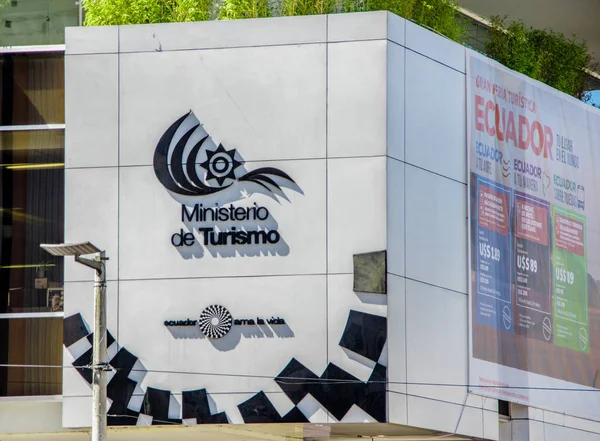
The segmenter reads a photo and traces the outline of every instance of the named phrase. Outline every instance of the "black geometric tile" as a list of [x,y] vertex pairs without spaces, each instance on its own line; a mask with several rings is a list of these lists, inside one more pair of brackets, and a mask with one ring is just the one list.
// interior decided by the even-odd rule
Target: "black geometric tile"
[[319,390],[311,393],[336,419],[341,420],[355,402],[365,394],[363,389],[367,386],[362,381],[330,362],[326,369],[321,376],[322,381]]
[[286,414],[286,415],[281,418],[281,422],[284,423],[308,423],[309,421],[303,413],[295,406]]
[[78,358],[72,364],[80,375],[84,378],[87,383],[91,385],[93,380],[93,371],[91,367],[92,365],[93,353],[93,349],[91,348],[83,354]]
[[115,375],[112,377],[107,386],[107,396],[112,400],[112,404],[109,413],[116,414],[122,414],[128,410],[127,407],[135,389],[137,384],[134,380],[129,379],[127,373],[123,371],[117,371]]
[[221,412],[214,415],[211,414],[206,389],[198,389],[200,390],[184,391],[182,393],[182,418],[184,419],[195,418],[198,424],[227,424],[228,422],[225,412]]
[[289,397],[292,402],[296,405],[310,392],[312,387],[317,385],[319,377],[297,360],[294,357],[288,364],[278,375],[275,380],[284,393]]
[[82,338],[86,337],[89,333],[89,332],[81,315],[80,313],[64,318],[63,327],[63,340],[65,348],[70,346]]
[[387,371],[386,367],[377,363],[369,379],[365,389],[365,393],[362,399],[358,399],[356,404],[379,422],[386,422],[386,391]]
[[[112,335],[108,330],[107,333],[107,348],[111,346],[115,341],[114,337]],[[88,341],[93,345],[93,339],[94,333],[90,333],[87,337]]]
[[136,426],[139,413],[135,412],[129,409],[119,412],[114,412],[112,405],[108,412],[107,417],[107,426]]
[[273,423],[281,421],[281,417],[268,398],[262,390],[246,401],[238,405],[241,415],[245,423]]
[[[165,424],[164,421],[168,421],[168,412],[171,392],[166,390],[162,390],[150,387],[148,387],[146,391],[140,413],[152,416],[153,418],[153,424]],[[163,423],[159,422],[163,421]]]
[[351,310],[342,336],[339,345],[347,349],[363,356],[373,361],[378,362],[385,343],[387,334],[387,321],[386,317],[379,316],[362,312]]
[[207,419],[202,422],[204,424],[229,424],[229,422],[227,416],[225,412],[219,412],[219,413],[212,415]]
[[[386,422],[386,367],[377,363],[367,383],[363,382],[334,364],[330,363],[319,378],[297,360],[293,359],[278,376],[275,380],[279,386],[293,402],[297,403],[309,393],[327,409],[327,410],[340,421],[355,403],[358,406],[378,421]],[[295,407],[287,415],[282,418],[282,422],[305,422],[306,417]]]
[[200,390],[182,391],[182,418],[185,419],[195,418],[199,421],[211,415],[207,396],[206,389],[198,389]]
[[110,365],[119,371],[121,371],[129,375],[138,358],[122,347],[112,359],[110,362]]

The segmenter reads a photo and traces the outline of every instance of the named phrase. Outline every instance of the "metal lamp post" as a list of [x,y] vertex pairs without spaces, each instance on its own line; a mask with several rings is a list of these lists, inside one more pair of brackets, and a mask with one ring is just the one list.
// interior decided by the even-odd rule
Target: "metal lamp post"
[[[93,398],[92,441],[106,441],[107,418],[106,414],[107,392],[106,371],[108,370],[107,357],[106,328],[106,294],[105,290],[106,282],[106,272],[105,263],[108,259],[105,255],[105,251],[98,248],[89,242],[69,244],[43,244],[39,246],[54,256],[74,256],[75,261],[95,270],[94,297],[94,325],[92,370],[93,368],[93,379],[92,386]],[[95,254],[94,258],[90,259],[81,257],[81,255]]]

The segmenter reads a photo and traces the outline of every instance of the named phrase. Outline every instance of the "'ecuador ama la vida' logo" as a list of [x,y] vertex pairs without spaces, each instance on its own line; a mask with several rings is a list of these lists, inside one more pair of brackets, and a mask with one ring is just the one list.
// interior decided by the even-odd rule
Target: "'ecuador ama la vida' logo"
[[[214,254],[234,256],[236,252],[242,255],[287,254],[288,250],[278,230],[278,225],[266,207],[250,201],[250,197],[256,193],[268,196],[277,201],[284,199],[289,200],[285,193],[284,188],[302,193],[300,188],[289,174],[275,167],[262,167],[246,171],[246,164],[236,148],[229,149],[220,144],[216,144],[191,110],[170,125],[159,140],[154,153],[153,163],[155,174],[159,181],[181,205],[181,220],[188,228],[187,233],[183,228],[171,236],[171,244],[181,250],[198,248],[200,243]],[[203,255],[199,253],[181,253],[190,257]],[[246,200],[244,204],[234,205],[234,201]]]

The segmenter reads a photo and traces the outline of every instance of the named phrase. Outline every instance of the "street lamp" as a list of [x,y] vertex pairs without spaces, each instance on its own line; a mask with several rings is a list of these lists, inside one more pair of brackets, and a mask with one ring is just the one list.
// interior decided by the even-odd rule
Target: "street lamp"
[[[105,255],[105,251],[98,248],[89,242],[68,244],[43,244],[39,246],[53,256],[74,256],[75,261],[95,270],[94,297],[94,320],[93,353],[92,367],[93,371],[92,391],[93,397],[92,441],[106,441],[106,436],[107,419],[106,412],[107,394],[106,371],[109,370],[107,360],[106,327],[106,294],[105,290],[106,282],[106,272],[105,263],[108,259]],[[81,257],[81,255],[96,254],[93,259]]]

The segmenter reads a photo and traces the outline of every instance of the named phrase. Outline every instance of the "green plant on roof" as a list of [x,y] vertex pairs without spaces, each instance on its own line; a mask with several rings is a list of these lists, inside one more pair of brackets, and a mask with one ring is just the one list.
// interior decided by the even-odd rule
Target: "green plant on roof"
[[486,54],[490,57],[510,68],[547,84],[554,88],[581,99],[585,99],[586,69],[594,68],[586,43],[578,40],[574,37],[568,39],[562,34],[547,30],[538,30],[524,25],[522,21],[507,22],[506,18],[493,17],[491,21],[492,25],[486,47]]

